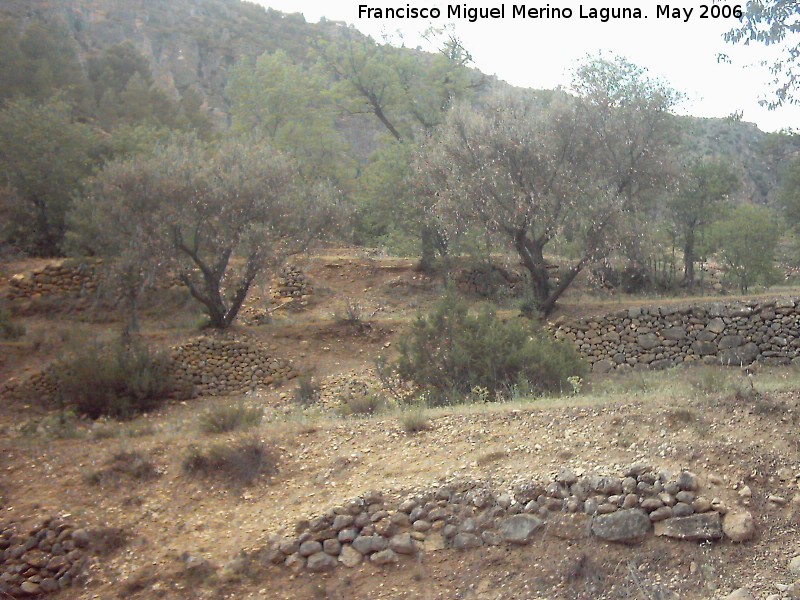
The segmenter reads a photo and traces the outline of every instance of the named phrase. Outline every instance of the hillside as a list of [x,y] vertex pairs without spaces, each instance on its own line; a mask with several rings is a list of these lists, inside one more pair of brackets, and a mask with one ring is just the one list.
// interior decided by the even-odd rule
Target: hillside
[[[199,93],[216,124],[224,126],[228,120],[228,107],[225,90],[231,67],[240,60],[281,49],[298,62],[306,61],[313,41],[333,37],[343,24],[328,21],[308,24],[300,14],[286,14],[238,0],[173,0],[169,2],[112,0],[8,0],[0,5],[0,19],[11,19],[23,25],[33,21],[58,19],[67,25],[71,35],[79,45],[82,62],[116,44],[129,41],[149,62],[157,85],[175,97],[190,89]],[[721,119],[704,119],[681,117],[681,126],[685,136],[679,156],[683,158],[712,155],[728,157],[745,177],[740,200],[767,203],[778,180],[783,157],[781,147],[764,143],[768,136],[752,124]],[[374,148],[374,138],[381,130],[369,116],[359,116],[339,124],[356,156],[362,161],[367,157],[364,148]]]

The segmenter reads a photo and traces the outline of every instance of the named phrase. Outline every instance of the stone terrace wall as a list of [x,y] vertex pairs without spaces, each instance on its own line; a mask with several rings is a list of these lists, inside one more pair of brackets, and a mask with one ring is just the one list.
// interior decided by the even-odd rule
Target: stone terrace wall
[[573,343],[583,358],[592,364],[592,371],[601,373],[629,369],[663,369],[685,363],[720,364],[734,366],[747,365],[757,361],[774,365],[799,364],[798,351],[800,344],[800,307],[795,299],[772,300],[684,307],[667,307],[630,309],[604,316],[570,322],[559,320],[550,326],[555,337]]

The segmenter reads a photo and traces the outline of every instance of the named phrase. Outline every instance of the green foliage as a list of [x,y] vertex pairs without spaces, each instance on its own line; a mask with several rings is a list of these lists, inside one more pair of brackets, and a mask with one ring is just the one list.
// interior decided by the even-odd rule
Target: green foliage
[[788,225],[795,227],[800,226],[800,157],[793,159],[786,167],[782,177],[777,200],[783,211],[784,216]]
[[726,275],[735,281],[744,294],[750,286],[758,284],[767,286],[777,282],[778,276],[774,262],[781,231],[781,227],[773,211],[765,207],[743,204],[730,211],[726,217],[715,224],[711,229],[709,236],[712,245],[726,267]]
[[74,120],[69,105],[57,96],[43,104],[27,99],[9,101],[0,112],[0,180],[5,188],[0,190],[7,198],[8,219],[2,235],[5,240],[30,254],[40,256],[54,256],[61,252],[65,234],[65,216],[82,181],[99,163],[101,158],[98,140],[90,127]]
[[475,389],[486,389],[488,399],[507,392],[514,386],[524,382],[533,393],[559,393],[572,390],[568,377],[584,375],[585,368],[574,349],[569,345],[551,340],[524,319],[500,320],[492,308],[486,306],[476,314],[470,314],[465,303],[449,294],[426,316],[419,316],[409,332],[397,345],[400,355],[394,366],[399,376],[414,382],[425,391],[433,404],[443,404],[462,400]]
[[234,404],[218,405],[204,411],[199,417],[199,427],[202,432],[210,434],[217,434],[252,428],[260,424],[263,417],[263,409],[255,406],[247,406],[242,402]]
[[26,332],[26,328],[22,325],[13,322],[10,312],[4,307],[0,306],[0,340],[16,340],[24,336]]
[[272,447],[256,438],[248,438],[233,442],[215,443],[203,448],[196,446],[190,446],[182,464],[183,471],[187,474],[209,478],[220,479],[233,486],[244,486],[252,484],[258,477],[274,473],[277,468],[277,453]]
[[171,360],[164,354],[152,351],[138,342],[106,344],[91,342],[80,346],[72,356],[61,361],[56,367],[57,386],[62,404],[73,408],[80,414],[95,419],[104,416],[116,418],[130,418],[137,414],[155,409],[169,396],[177,391],[172,376]]

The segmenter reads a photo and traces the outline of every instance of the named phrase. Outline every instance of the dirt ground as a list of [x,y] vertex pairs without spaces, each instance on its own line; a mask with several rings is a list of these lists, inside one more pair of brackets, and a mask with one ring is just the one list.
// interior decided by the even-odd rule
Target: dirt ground
[[[329,411],[300,408],[292,399],[294,382],[237,397],[200,398],[173,403],[131,422],[61,422],[57,412],[34,399],[0,403],[0,521],[31,525],[50,515],[62,516],[94,533],[96,554],[80,583],[53,596],[60,598],[181,598],[482,599],[721,598],[744,585],[760,600],[766,599],[794,581],[786,566],[800,551],[800,493],[800,377],[793,371],[775,369],[749,376],[730,372],[718,378],[679,371],[624,380],[592,380],[574,397],[429,410],[430,429],[407,433],[400,411],[365,418],[341,417]],[[743,544],[678,542],[652,537],[634,548],[593,539],[566,541],[543,535],[524,548],[486,547],[461,552],[449,549],[425,552],[390,566],[339,567],[329,574],[296,573],[254,559],[274,536],[293,532],[295,524],[370,489],[398,498],[455,478],[480,479],[503,491],[519,476],[550,480],[563,465],[579,473],[621,474],[628,465],[643,462],[674,474],[685,468],[698,474],[716,496],[731,506],[744,502],[739,492],[746,485],[753,491],[747,506],[757,520],[756,538]],[[258,326],[237,325],[238,331],[266,342],[318,379],[370,368],[378,353],[390,353],[398,335],[418,312],[442,294],[441,283],[416,272],[410,260],[372,257],[351,249],[296,261],[315,287],[307,307],[275,309],[270,323]],[[119,326],[113,313],[52,307],[48,312],[17,308],[29,333],[17,342],[0,342],[0,384],[31,375],[87,336],[110,336]],[[276,471],[243,488],[219,480],[186,475],[181,464],[192,446],[256,437],[273,446]],[[265,408],[263,422],[247,432],[212,434],[200,432],[197,418],[206,409],[239,401]],[[144,320],[145,337],[167,346],[197,334],[196,315],[170,314],[153,305]],[[637,303],[636,298],[592,297],[584,288],[565,298],[560,311],[569,316],[617,310]],[[137,452],[157,469],[153,477],[97,477],[118,455]],[[355,328],[340,321],[345,304],[358,304],[365,327]],[[263,281],[251,296],[251,305],[264,304],[269,284]],[[208,571],[187,571],[187,558],[208,560]],[[746,397],[731,390],[752,384],[761,393]],[[767,501],[770,496],[786,499],[785,505]],[[638,304],[664,304],[657,297]]]

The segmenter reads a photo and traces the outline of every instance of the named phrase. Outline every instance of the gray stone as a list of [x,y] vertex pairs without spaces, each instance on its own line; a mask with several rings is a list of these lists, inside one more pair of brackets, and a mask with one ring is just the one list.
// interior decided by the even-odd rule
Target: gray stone
[[755,600],[755,598],[750,591],[745,588],[740,588],[727,595],[724,600]]
[[364,555],[383,550],[388,547],[388,541],[381,536],[374,535],[376,536],[358,536],[352,543],[352,548]]
[[337,556],[341,550],[341,543],[336,539],[328,539],[323,542],[323,550],[324,552],[333,556]]
[[341,530],[349,527],[353,524],[355,519],[352,515],[339,515],[335,517],[332,527],[337,532]]
[[725,366],[748,365],[752,363],[759,356],[759,348],[755,343],[749,342],[740,347],[720,352],[718,357],[721,364]]
[[637,342],[639,346],[645,350],[649,350],[659,345],[660,341],[654,334],[649,333],[647,334],[637,336]]
[[718,317],[713,319],[705,326],[705,330],[716,334],[722,333],[725,329],[725,322],[720,318]]
[[386,549],[375,553],[370,557],[370,561],[378,565],[384,565],[398,562],[398,556],[394,551],[390,549]]
[[682,340],[686,338],[686,334],[685,327],[681,326],[673,326],[662,331],[662,335],[665,339],[670,340],[674,340],[678,341]]
[[712,512],[677,518],[672,518],[655,523],[655,535],[690,541],[708,541],[721,539],[723,534],[721,521],[719,513]]
[[708,342],[699,340],[697,340],[692,343],[691,347],[693,351],[697,354],[701,356],[711,355],[716,354],[718,350],[716,344],[712,342]]
[[473,534],[463,533],[459,533],[453,538],[452,547],[458,550],[463,550],[480,547],[482,543],[480,538]]
[[596,361],[592,367],[592,371],[599,374],[603,374],[611,372],[614,368],[615,363],[611,360],[607,359]]
[[649,515],[650,520],[654,522],[663,520],[671,518],[673,515],[672,507],[668,506],[663,506],[651,512]]
[[333,570],[337,563],[336,558],[323,552],[319,552],[309,556],[307,560],[306,567],[307,570],[313,572],[323,572]]
[[789,562],[788,569],[791,574],[795,576],[800,576],[800,555],[796,556]]
[[702,330],[697,332],[696,339],[703,342],[712,342],[716,339],[717,335],[716,333],[706,330]]
[[349,528],[343,530],[338,533],[337,539],[342,543],[348,543],[353,541],[358,535],[358,530],[354,528]]
[[316,553],[322,552],[323,548],[322,544],[317,541],[306,541],[300,545],[299,550],[300,555],[304,557],[308,557]]
[[626,509],[607,515],[602,515],[595,517],[592,523],[591,530],[594,535],[608,541],[628,543],[638,542],[644,539],[651,527],[650,519],[644,511],[637,509]]
[[744,341],[743,337],[739,335],[728,335],[723,337],[718,341],[718,346],[720,350],[726,350],[738,347],[743,345]]
[[681,502],[677,502],[672,508],[674,518],[675,517],[686,517],[691,515],[694,513],[694,509],[688,504]]
[[416,553],[417,549],[416,545],[409,533],[404,533],[392,537],[389,543],[389,548],[399,554],[412,555]]
[[505,542],[517,544],[527,544],[530,540],[533,534],[544,526],[544,522],[539,518],[535,516],[527,514],[521,514],[509,517],[505,519],[499,524],[498,531],[500,536]]
[[722,526],[725,535],[734,542],[742,542],[747,541],[753,538],[755,534],[755,523],[752,515],[749,511],[743,510],[729,511],[724,518]]
[[343,546],[339,556],[339,560],[345,567],[352,568],[360,564],[363,559],[363,555],[348,545]]
[[679,475],[677,480],[677,484],[680,490],[689,491],[693,491],[697,490],[699,486],[699,482],[697,476],[693,473],[689,471],[682,471]]

